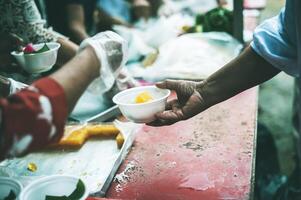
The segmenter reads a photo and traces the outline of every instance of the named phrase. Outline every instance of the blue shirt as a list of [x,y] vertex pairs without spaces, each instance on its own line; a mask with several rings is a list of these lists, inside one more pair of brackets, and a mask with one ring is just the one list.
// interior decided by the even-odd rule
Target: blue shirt
[[103,9],[106,13],[113,17],[119,18],[120,19],[126,22],[130,22],[130,6],[128,2],[125,1],[127,0],[98,0],[97,3],[99,7]]
[[267,20],[257,27],[254,33],[253,40],[251,46],[257,53],[274,66],[285,72],[290,75],[297,77],[300,77],[301,71],[301,4],[301,0],[287,0],[285,8],[281,11],[279,15]]

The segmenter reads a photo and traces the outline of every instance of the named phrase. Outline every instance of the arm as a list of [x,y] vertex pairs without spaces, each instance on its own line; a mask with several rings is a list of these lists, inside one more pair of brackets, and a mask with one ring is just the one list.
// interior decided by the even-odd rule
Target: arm
[[67,39],[62,38],[58,38],[57,41],[57,42],[61,44],[61,47],[58,52],[58,56],[57,63],[56,63],[58,66],[62,66],[70,60],[75,56],[78,49],[79,48],[78,45],[77,45],[71,41]]
[[285,9],[282,10],[278,16],[267,20],[256,29],[254,35],[254,40],[248,48],[239,56],[220,70],[201,83],[180,81],[168,81],[157,84],[160,87],[175,90],[178,98],[168,103],[166,111],[157,115],[158,120],[150,124],[156,126],[172,124],[178,121],[190,118],[210,107],[235,95],[249,88],[259,84],[271,78],[281,71],[284,71],[290,75],[297,76],[300,74],[298,63],[297,47],[298,43],[296,31],[295,11],[293,1],[287,1]]
[[245,90],[260,84],[270,79],[276,75],[281,71],[276,68],[259,55],[249,46],[243,53],[231,62],[223,67],[223,68],[212,75],[201,84],[200,90],[204,98],[208,104],[204,109],[205,109],[215,104],[223,101]]
[[169,102],[165,111],[157,114],[157,120],[150,124],[151,125],[156,126],[169,125],[177,122],[181,120],[185,120],[194,116],[210,107],[231,97],[247,89],[262,83],[271,78],[280,72],[279,70],[265,60],[249,47],[244,52],[231,62],[229,63],[205,80],[201,82],[183,81],[176,81],[168,80],[162,83],[156,84],[159,88],[175,90],[178,98]]
[[85,22],[84,9],[82,5],[78,4],[69,4],[67,7],[66,12],[67,16],[68,26],[70,33],[71,39],[77,43],[79,43],[85,39],[89,37],[86,31]]
[[100,75],[99,72],[99,62],[96,57],[92,49],[89,47],[73,59],[66,64],[62,69],[56,72],[50,76],[52,78],[61,85],[65,93],[68,106],[68,111],[71,112],[80,96],[91,82],[93,80]]
[[[0,160],[10,157],[23,155],[31,151],[38,150],[47,147],[50,143],[57,142],[62,136],[67,115],[71,112],[75,104],[81,95],[88,86],[96,77],[108,75],[108,72],[113,73],[121,66],[124,59],[126,42],[117,34],[112,32],[104,32],[96,35],[92,38],[85,40],[80,49],[78,55],[71,60],[55,73],[49,77],[39,80],[25,89],[4,99],[0,99]],[[121,59],[110,64],[102,60],[110,60],[112,57]],[[107,85],[105,80],[102,82]]]
[[0,160],[5,158],[23,155],[31,151],[37,150],[45,147],[50,143],[58,141],[62,136],[64,129],[64,125],[68,114],[73,108],[76,102],[84,90],[94,78],[99,75],[99,62],[92,48],[88,47],[54,74],[49,77],[39,80],[32,85],[18,93],[12,95],[6,99],[0,99],[1,114],[0,125],[1,123],[0,142]]

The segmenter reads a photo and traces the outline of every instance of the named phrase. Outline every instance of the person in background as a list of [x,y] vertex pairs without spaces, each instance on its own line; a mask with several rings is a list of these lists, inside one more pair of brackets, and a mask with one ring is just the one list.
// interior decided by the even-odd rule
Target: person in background
[[[12,57],[10,54],[11,51],[17,50],[21,50],[24,43],[22,39],[16,35],[14,34],[0,33],[0,64],[0,70],[1,72],[6,71],[18,71],[18,66],[16,66],[12,64],[13,62]],[[9,78],[0,75],[0,97],[6,97],[10,94],[14,93],[22,89],[28,85],[26,85],[20,82],[16,81],[11,78]],[[9,68],[6,67],[9,66]]]
[[97,31],[111,30],[113,25],[120,25],[128,27],[131,27],[131,5],[128,1],[124,0],[97,0],[97,4],[96,8],[95,19],[96,31],[99,32]]
[[[112,32],[98,33],[94,38],[89,38],[82,43],[77,56],[72,59],[56,72],[48,77],[43,78],[35,82],[27,88],[8,97],[0,99],[0,125],[1,129],[0,134],[0,160],[11,157],[20,156],[32,151],[41,149],[52,143],[59,141],[62,136],[67,115],[72,111],[78,99],[92,81],[98,77],[105,81],[104,76],[111,73],[112,76],[118,72],[122,62],[124,62],[124,57],[127,44],[120,36]],[[108,62],[103,61],[108,59]]]
[[45,27],[46,21],[42,19],[34,0],[13,0],[11,1],[0,1],[0,32],[8,34],[11,33],[16,35],[23,39],[24,43],[34,43],[53,42],[57,42],[61,44],[61,47],[58,53],[58,59],[57,64],[61,66],[73,57],[76,53],[78,46],[71,42],[54,31],[50,29]]
[[296,138],[295,142],[296,148],[297,166],[295,172],[292,177],[297,179],[297,186],[300,187],[301,177],[301,136],[301,108],[300,104],[301,70],[301,1],[297,0],[287,0],[285,8],[281,11],[279,15],[263,22],[255,31],[252,43],[236,58],[208,78],[201,82],[181,81],[168,80],[157,84],[158,87],[176,91],[177,95],[177,99],[169,101],[165,112],[157,114],[157,120],[150,124],[156,126],[170,125],[179,121],[188,119],[218,103],[222,102],[245,90],[267,81],[282,71],[297,78],[296,101],[294,121],[296,129]]
[[78,44],[91,35],[95,34],[94,25],[94,13],[96,6],[96,0],[45,0],[46,6],[47,20],[50,26],[51,26],[57,31],[70,38],[74,42]]

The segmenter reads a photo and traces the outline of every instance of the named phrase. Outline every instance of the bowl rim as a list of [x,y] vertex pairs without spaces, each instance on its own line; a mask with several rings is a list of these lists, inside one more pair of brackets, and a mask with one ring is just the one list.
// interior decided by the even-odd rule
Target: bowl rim
[[57,42],[47,42],[45,43],[41,43],[33,44],[33,46],[38,45],[46,44],[46,45],[50,44],[48,45],[52,44],[57,45],[53,48],[48,50],[48,51],[40,53],[36,53],[24,54],[23,50],[22,52],[14,51],[11,52],[11,55],[16,56],[25,56],[27,57],[32,56],[41,55],[55,51],[57,51],[61,46],[61,44]]
[[13,183],[19,187],[20,191],[18,195],[20,195],[21,194],[23,190],[23,186],[20,181],[17,180],[13,178],[9,177],[0,177],[0,181],[9,182]]
[[83,183],[85,187],[85,192],[81,198],[86,197],[89,195],[88,189],[87,185],[84,180],[83,180],[79,177],[74,176],[70,175],[60,175],[56,174],[58,175],[51,175],[40,178],[36,179],[38,180],[33,181],[28,185],[24,188],[20,194],[19,198],[20,200],[24,200],[25,197],[24,197],[27,193],[35,188],[35,184],[36,185],[42,182],[42,183],[46,181],[52,180],[56,181],[60,181],[59,178],[64,178],[75,179],[79,180],[80,179]]
[[[150,104],[154,104],[158,102],[168,98],[170,96],[171,92],[169,89],[163,89],[159,88],[154,85],[150,85],[152,86],[140,86],[128,89],[125,90],[118,93],[113,97],[112,101],[119,106],[138,106]],[[118,97],[123,94],[131,91],[136,90],[142,89],[143,88],[153,88],[167,91],[167,94],[161,97],[162,98],[155,99],[151,101],[137,104],[133,103],[122,103],[118,101],[117,100]]]

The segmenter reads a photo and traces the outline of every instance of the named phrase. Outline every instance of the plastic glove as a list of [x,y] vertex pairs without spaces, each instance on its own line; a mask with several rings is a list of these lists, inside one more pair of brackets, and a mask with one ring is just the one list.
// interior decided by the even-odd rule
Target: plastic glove
[[118,34],[111,31],[107,31],[105,32],[99,33],[94,36],[83,41],[80,46],[79,51],[83,50],[87,46],[91,46],[94,50],[101,64],[100,74],[100,78],[94,81],[89,88],[90,92],[91,91],[104,93],[110,90],[113,86],[117,77],[118,77],[120,70],[125,64],[127,59],[128,45],[126,41],[120,36]]
[[134,78],[127,70],[126,68],[123,68],[118,76],[114,85],[108,92],[104,93],[104,97],[109,100],[112,101],[112,98],[119,92],[123,90],[124,90],[135,87],[140,86],[139,84]]
[[7,79],[10,81],[10,91],[9,95],[16,93],[25,88],[29,86],[25,84],[14,80],[10,78]]
[[148,125],[155,126],[159,126],[170,125],[182,120],[185,120],[194,116],[204,110],[205,104],[204,98],[202,97],[201,90],[202,86],[202,82],[184,81],[167,80],[156,84],[156,86],[163,89],[168,89],[173,90],[177,93],[177,98],[168,102],[165,111],[161,113],[156,114],[157,119]]

